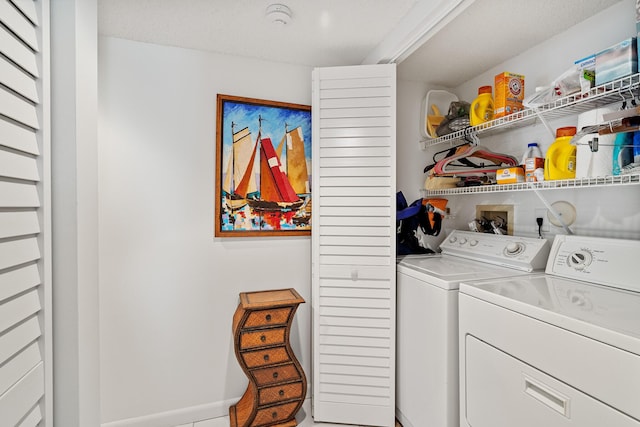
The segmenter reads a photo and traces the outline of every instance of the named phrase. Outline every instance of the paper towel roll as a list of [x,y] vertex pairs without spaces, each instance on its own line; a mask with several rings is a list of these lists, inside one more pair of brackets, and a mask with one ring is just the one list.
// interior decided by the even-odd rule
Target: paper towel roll
[[[615,139],[615,134],[611,135],[603,135],[591,134],[583,137],[577,141],[576,166],[576,179],[608,176],[612,175],[613,147]],[[590,126],[603,123],[603,114],[619,110],[618,104],[612,105],[591,110],[578,115],[578,130],[586,126]],[[589,143],[594,137],[598,137],[598,151],[592,153]]]

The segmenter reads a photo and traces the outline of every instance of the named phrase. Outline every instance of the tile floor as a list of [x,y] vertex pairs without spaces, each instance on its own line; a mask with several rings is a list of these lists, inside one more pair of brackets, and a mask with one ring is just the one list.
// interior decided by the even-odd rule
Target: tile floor
[[[298,413],[296,417],[299,427],[311,427],[315,426],[320,427],[346,427],[342,424],[316,423],[311,416],[310,405],[310,400],[306,399],[301,409]],[[229,427],[229,416],[200,421],[198,422],[181,425],[175,427]],[[396,427],[402,427],[397,421],[396,423]]]

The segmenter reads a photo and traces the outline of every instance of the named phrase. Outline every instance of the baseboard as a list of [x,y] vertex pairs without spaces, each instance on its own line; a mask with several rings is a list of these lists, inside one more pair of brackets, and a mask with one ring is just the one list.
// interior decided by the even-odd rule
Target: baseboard
[[137,417],[114,421],[101,424],[101,427],[171,427],[200,421],[215,418],[227,416],[229,407],[237,402],[239,398],[233,399],[195,406],[184,408]]
[[[206,404],[189,407],[137,417],[103,423],[102,422],[101,427],[171,427],[217,418],[229,416],[229,407],[239,401],[240,397],[237,398]],[[306,401],[310,403],[311,395],[311,386],[309,383],[307,387]]]

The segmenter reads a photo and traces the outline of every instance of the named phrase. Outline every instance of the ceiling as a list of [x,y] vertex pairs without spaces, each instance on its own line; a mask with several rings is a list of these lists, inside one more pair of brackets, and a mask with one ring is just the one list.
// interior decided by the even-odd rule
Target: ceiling
[[[419,0],[98,0],[99,34],[157,44],[197,49],[241,56],[260,58],[272,61],[312,66],[353,65],[360,64],[371,50],[383,40]],[[266,8],[273,3],[284,3],[291,9],[292,19],[288,25],[274,24],[265,17]]]
[[[398,77],[405,80],[422,81],[446,87],[453,87],[616,3],[620,0],[331,0],[98,0],[99,34],[162,45],[195,49],[308,66],[354,65],[388,60],[400,48],[413,53],[406,58],[399,56]],[[266,8],[273,3],[283,3],[290,7],[292,18],[288,25],[275,24],[265,17]],[[447,63],[446,67],[439,66],[444,59]],[[434,28],[425,33],[424,26]],[[388,46],[391,39],[396,44]]]

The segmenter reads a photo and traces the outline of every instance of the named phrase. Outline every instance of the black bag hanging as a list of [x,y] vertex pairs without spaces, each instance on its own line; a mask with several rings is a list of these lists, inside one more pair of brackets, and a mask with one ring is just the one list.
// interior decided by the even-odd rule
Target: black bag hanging
[[426,209],[422,203],[422,199],[417,200],[408,205],[402,191],[396,193],[396,206],[397,210],[396,217],[396,241],[397,255],[418,254],[435,253],[432,250],[422,247],[416,235],[418,227],[421,227],[421,216],[426,217]]

